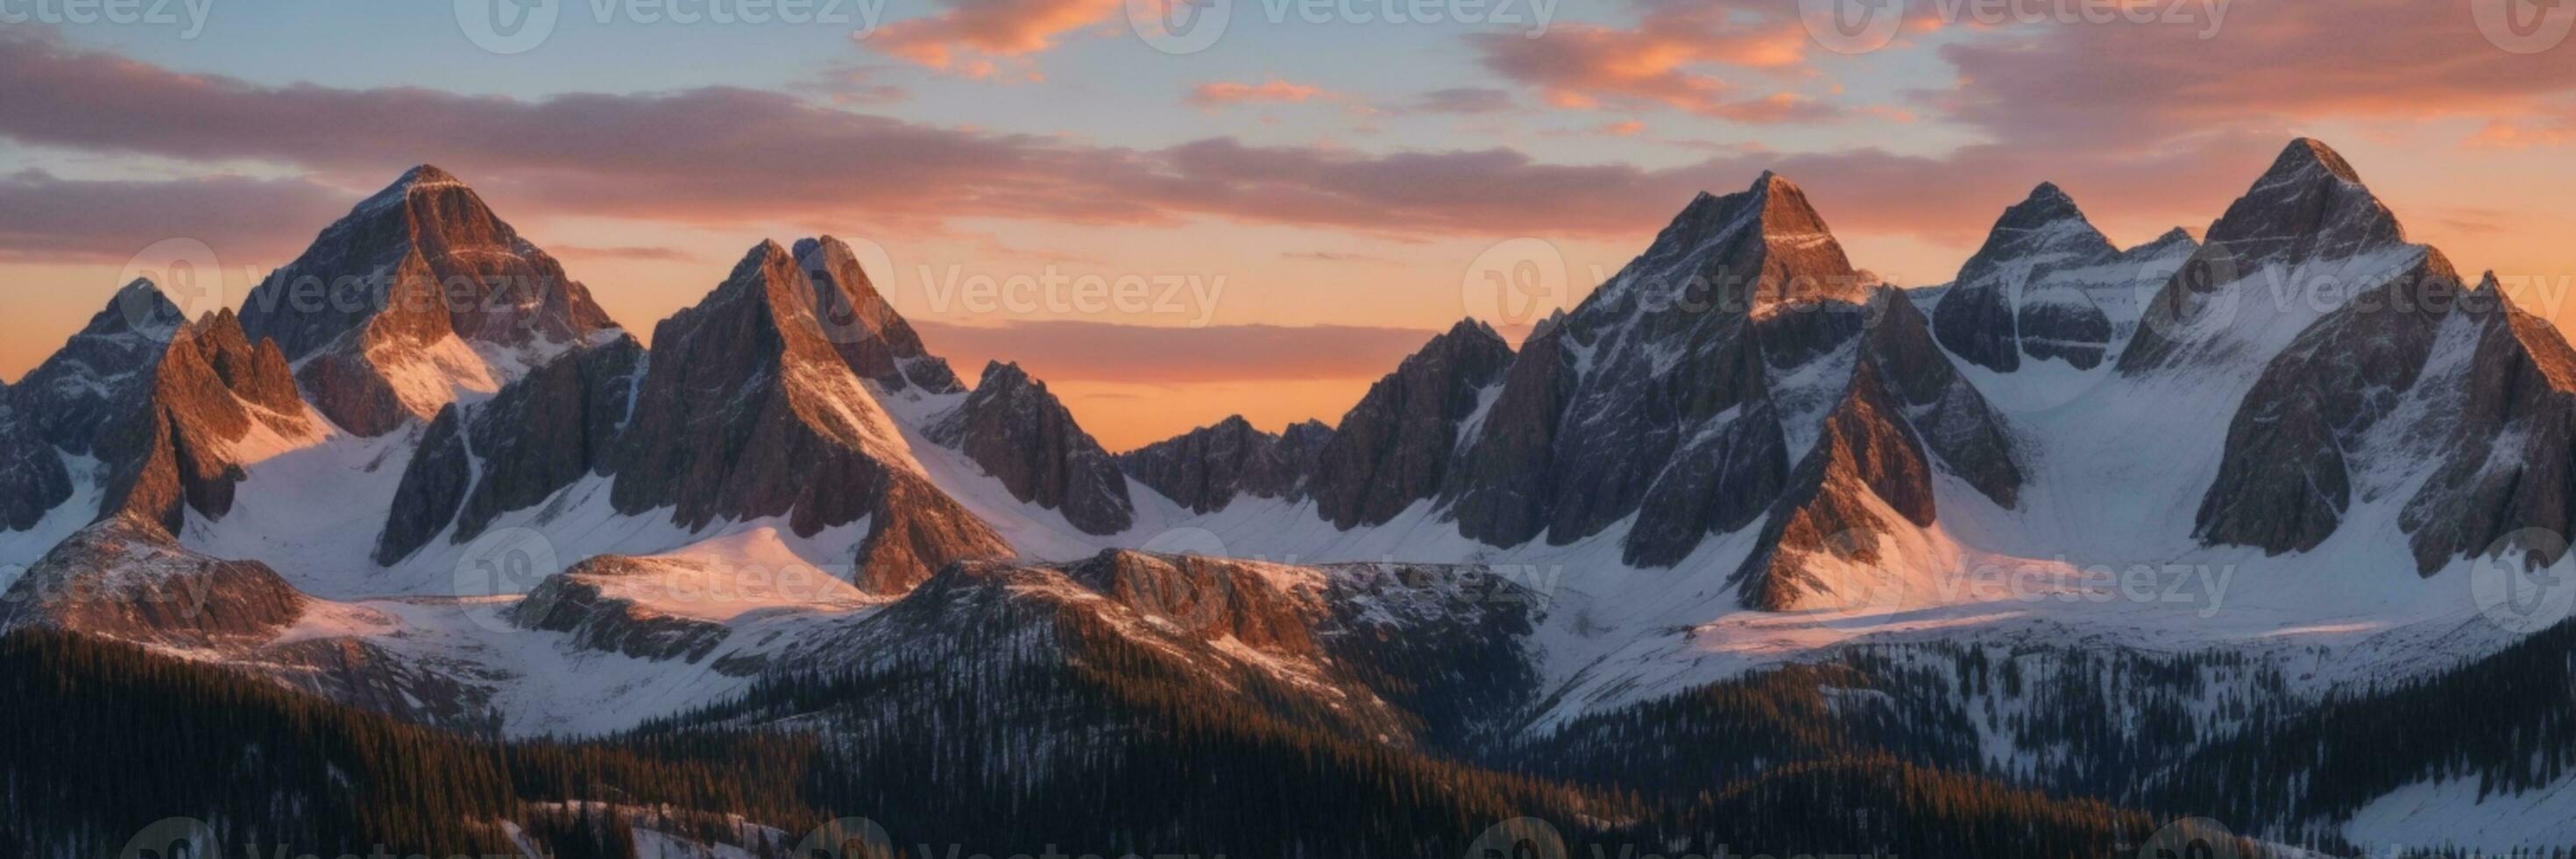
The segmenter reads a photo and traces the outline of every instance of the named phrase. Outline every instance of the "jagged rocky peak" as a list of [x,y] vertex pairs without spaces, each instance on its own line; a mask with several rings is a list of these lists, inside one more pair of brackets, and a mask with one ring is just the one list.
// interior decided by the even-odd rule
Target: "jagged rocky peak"
[[777,243],[764,241],[749,252],[705,299],[659,324],[627,424],[606,459],[614,508],[633,516],[666,509],[675,523],[694,532],[719,522],[783,516],[801,537],[867,518],[869,531],[856,550],[857,583],[880,592],[902,592],[952,560],[1009,556],[1009,547],[984,523],[929,483],[891,419],[827,339],[814,309],[815,286],[791,253]]
[[[2501,291],[2491,273],[2450,318],[2432,369],[2419,386],[2451,394],[2441,401],[2452,410],[2435,451],[2440,464],[2404,508],[2399,521],[2409,535],[2419,571],[2429,576],[2460,557],[2499,555],[2506,537],[2528,528],[2559,534],[2576,533],[2576,352],[2555,325],[2518,307]],[[2558,557],[2540,557],[2539,563],[2557,563]],[[2529,546],[2536,553],[2553,547]]]
[[101,517],[129,514],[149,519],[176,533],[183,526],[188,509],[213,520],[231,512],[235,486],[244,478],[251,456],[241,445],[262,430],[282,439],[304,438],[318,430],[291,382],[291,372],[273,341],[248,344],[232,314],[211,314],[198,322],[181,325],[145,376],[147,392],[141,403],[107,423],[98,450],[108,475]]
[[298,379],[323,414],[360,435],[380,435],[411,420],[427,420],[464,390],[488,393],[563,352],[591,344],[616,326],[560,264],[501,220],[470,187],[443,170],[424,164],[365,200],[320,233],[303,254],[262,281],[246,301],[241,321],[251,337],[273,339],[299,368]]
[[1778,303],[1835,300],[1857,303],[1865,299],[1869,278],[1854,268],[1828,226],[1797,185],[1767,170],[1747,190],[1722,197],[1701,193],[1662,231],[1647,251],[1604,288],[1618,306],[1686,310],[1692,315],[1709,315],[1706,311],[1749,313]]
[[2370,250],[2406,243],[2404,230],[2390,210],[2364,185],[2357,171],[2338,153],[2315,139],[2301,138],[2290,143],[2261,178],[2208,230],[2208,244],[2225,246],[2245,274],[2260,265],[2348,257]]
[[854,372],[888,392],[916,389],[933,394],[959,393],[965,389],[945,361],[928,353],[914,329],[887,303],[849,244],[829,235],[798,240],[792,251],[816,287],[816,313],[826,337]]
[[1302,489],[1332,431],[1318,420],[1301,422],[1276,435],[1259,430],[1239,414],[1216,423],[1119,456],[1120,463],[1132,478],[1199,514],[1221,511],[1240,497],[1272,499],[1295,497]]
[[[2278,347],[2279,343],[2233,343],[2229,323],[2247,315],[2239,305],[2259,302],[2259,309],[2284,312],[2305,308],[2321,314],[2341,305],[2341,300],[2375,288],[2381,276],[2418,263],[2414,257],[2430,250],[2407,242],[2402,226],[2341,156],[2318,141],[2302,138],[2291,142],[2262,176],[2208,229],[2204,241],[2144,309],[2140,331],[2118,360],[2122,373],[2133,375],[2186,360],[2268,360],[2270,355],[2236,355],[2246,344]],[[2270,295],[2249,295],[2231,287],[2260,283],[2275,287]],[[2312,294],[2282,295],[2283,284]],[[2379,263],[2370,270],[2355,268],[2356,262]],[[2326,264],[2340,267],[2331,271],[2312,269]]]
[[2084,369],[2098,364],[2114,327],[2112,321],[2081,288],[2053,288],[2050,279],[2061,272],[2103,265],[2121,257],[2120,252],[2085,218],[2073,199],[2052,183],[2043,183],[2000,216],[1982,247],[1963,267],[1959,277],[1935,309],[1932,327],[1941,344],[1964,360],[2000,372],[2018,371],[2024,356],[2064,358]]
[[63,347],[30,371],[8,390],[12,405],[36,435],[48,443],[76,455],[91,453],[109,422],[139,409],[151,379],[151,370],[179,328],[187,323],[186,315],[149,280],[139,278],[122,287]]
[[1014,363],[990,362],[974,390],[960,405],[935,419],[925,432],[932,441],[964,452],[1022,502],[1057,511],[1073,526],[1091,534],[1117,534],[1133,525],[1134,511],[1126,480],[1116,461],[1084,430],[1057,397]]
[[1488,324],[1466,319],[1432,340],[1374,385],[1347,414],[1322,449],[1308,490],[1323,517],[1340,528],[1386,523],[1416,502],[1437,496],[1446,478],[1466,422],[1487,404],[1487,390],[1497,385],[1514,360],[1510,346]]

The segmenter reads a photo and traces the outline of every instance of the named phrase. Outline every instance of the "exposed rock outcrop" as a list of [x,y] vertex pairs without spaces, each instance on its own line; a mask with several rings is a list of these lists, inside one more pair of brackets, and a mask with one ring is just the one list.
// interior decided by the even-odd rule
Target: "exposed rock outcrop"
[[1297,497],[1303,490],[1333,430],[1319,421],[1300,422],[1275,435],[1260,431],[1240,416],[1231,416],[1220,422],[1119,456],[1120,463],[1129,476],[1191,510],[1203,514],[1221,511],[1240,497],[1275,499]]
[[826,337],[854,372],[887,391],[919,390],[932,394],[960,393],[965,389],[946,362],[928,353],[915,331],[882,297],[850,246],[835,237],[824,236],[796,241],[792,251],[815,285],[817,318]]
[[500,514],[538,505],[584,476],[603,471],[618,432],[630,417],[633,396],[647,357],[634,338],[620,335],[604,343],[573,351],[529,372],[488,401],[469,406],[449,405],[427,428],[398,489],[390,518],[379,541],[374,560],[387,566],[415,552],[453,522],[453,542],[476,539]]
[[[2269,314],[2304,311],[2321,314],[2343,304],[2341,300],[2376,286],[2377,281],[2361,282],[2361,272],[2340,272],[2333,278],[2296,276],[2298,267],[2352,259],[2377,251],[2403,250],[2405,234],[2392,213],[2364,185],[2342,156],[2314,140],[2292,141],[2263,176],[2208,229],[2203,243],[2143,310],[2141,326],[2117,362],[2121,374],[2133,376],[2185,362],[2267,361],[2271,355],[2244,355],[2237,326],[2245,317],[2266,318]],[[2283,283],[2302,290],[2338,289],[2341,296],[2288,295],[2282,289],[2263,290]],[[2395,261],[2389,274],[2406,263]]]
[[709,297],[658,325],[631,419],[609,458],[614,506],[630,516],[667,509],[675,524],[696,531],[718,521],[783,516],[800,536],[867,518],[869,531],[859,550],[857,575],[864,586],[893,592],[907,588],[953,560],[1009,556],[1011,550],[991,529],[929,483],[912,459],[897,428],[825,336],[815,310],[816,289],[794,257],[772,241],[753,248]]
[[1132,526],[1135,514],[1125,478],[1114,459],[1078,425],[1073,416],[1047,388],[1015,365],[996,362],[987,365],[975,390],[956,407],[936,419],[924,432],[933,442],[962,451],[1021,501],[1059,512],[1073,526],[1091,534],[1115,534]]
[[576,645],[586,649],[657,661],[681,660],[693,664],[702,661],[731,636],[731,629],[722,623],[662,612],[609,592],[618,578],[655,576],[660,572],[653,561],[611,556],[591,558],[543,581],[521,601],[506,610],[506,618],[524,629],[570,633]]
[[213,559],[182,548],[161,525],[139,517],[119,516],[103,520],[77,532],[35,563],[0,598],[0,630],[39,626],[164,647],[203,650],[239,650],[261,647],[302,616],[310,601],[262,563]]
[[2514,306],[2490,277],[2448,320],[2440,348],[2466,354],[2437,354],[2421,385],[2448,393],[2436,402],[2447,408],[2444,430],[2434,436],[2442,459],[2400,514],[2420,571],[2429,575],[2457,558],[2516,549],[2538,555],[2527,559],[2542,564],[2559,562],[2552,545],[2502,546],[2504,539],[2527,528],[2559,535],[2576,534],[2576,452],[2576,353],[2553,325]]
[[411,420],[427,420],[456,398],[458,387],[492,391],[570,348],[587,343],[616,328],[581,284],[570,280],[556,261],[498,218],[464,182],[433,166],[422,164],[324,230],[303,254],[265,279],[247,298],[242,323],[251,337],[273,339],[299,368],[297,378],[319,411],[346,430],[365,436],[381,435]]
[[1499,382],[1514,357],[1508,344],[1487,325],[1464,320],[1404,360],[1397,370],[1375,383],[1342,420],[1321,451],[1308,489],[1324,519],[1341,528],[1386,523],[1415,503],[1438,495],[1466,423],[1485,405],[1486,390]]

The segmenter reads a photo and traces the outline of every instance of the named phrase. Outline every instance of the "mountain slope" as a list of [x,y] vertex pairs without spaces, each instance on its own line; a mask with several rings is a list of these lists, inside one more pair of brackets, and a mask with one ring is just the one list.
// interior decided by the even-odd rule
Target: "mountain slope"
[[855,573],[863,587],[899,593],[953,560],[1010,555],[1000,538],[927,481],[891,420],[827,338],[816,310],[816,289],[794,257],[773,241],[754,247],[708,298],[656,326],[653,355],[637,390],[632,420],[608,460],[616,509],[629,516],[667,509],[673,522],[693,532],[717,521],[783,516],[800,537],[865,518],[869,524]]
[[1221,512],[1238,498],[1279,499],[1299,496],[1316,468],[1322,452],[1334,430],[1320,421],[1301,422],[1276,435],[1258,430],[1239,415],[1118,456],[1121,465],[1130,477],[1198,514]]
[[323,230],[303,254],[262,281],[246,300],[242,324],[252,338],[273,339],[297,367],[297,378],[323,415],[362,437],[382,435],[410,420],[428,420],[462,396],[487,395],[565,350],[616,329],[582,285],[567,278],[560,264],[499,219],[469,186],[435,166],[420,165],[354,207],[349,214]]

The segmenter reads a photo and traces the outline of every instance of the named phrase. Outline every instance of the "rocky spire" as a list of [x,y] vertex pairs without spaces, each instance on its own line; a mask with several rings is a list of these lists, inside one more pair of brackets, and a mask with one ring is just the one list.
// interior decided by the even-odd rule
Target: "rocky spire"
[[1061,513],[1070,524],[1089,534],[1115,534],[1133,526],[1134,512],[1126,481],[1116,462],[1078,423],[1046,386],[1012,363],[990,362],[973,392],[955,409],[938,418],[926,432],[932,441],[963,451],[1019,500]]
[[1417,501],[1434,497],[1442,486],[1464,423],[1479,407],[1485,389],[1499,382],[1514,358],[1509,345],[1485,323],[1464,319],[1404,360],[1396,371],[1378,381],[1344,417],[1322,451],[1309,488],[1322,516],[1339,528],[1385,523]]
[[910,588],[940,566],[960,558],[1007,556],[1011,550],[990,528],[928,482],[893,423],[830,341],[815,310],[816,287],[788,248],[766,241],[752,248],[707,298],[659,324],[629,423],[607,460],[616,480],[610,497],[617,509],[632,516],[667,509],[677,524],[694,531],[718,521],[783,516],[800,536],[867,518],[870,531],[857,552],[859,584],[892,592]]

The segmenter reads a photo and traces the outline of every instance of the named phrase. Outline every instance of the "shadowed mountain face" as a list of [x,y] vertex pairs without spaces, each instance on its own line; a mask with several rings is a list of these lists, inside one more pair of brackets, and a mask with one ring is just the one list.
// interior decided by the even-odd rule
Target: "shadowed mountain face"
[[928,354],[917,334],[877,291],[852,248],[837,238],[825,236],[798,240],[792,250],[816,288],[815,314],[827,339],[855,373],[886,391],[902,391],[914,388],[933,394],[959,393],[965,390],[944,360]]
[[[1571,543],[1634,517],[1622,545],[1627,563],[1653,567],[1680,565],[1711,536],[1736,533],[1771,514],[1763,545],[1776,543],[1783,517],[1825,492],[1826,464],[1804,465],[1817,450],[1829,415],[1847,412],[1844,423],[1883,423],[1866,435],[1904,440],[1919,468],[1878,484],[1889,493],[1928,505],[1930,463],[1938,461],[2008,507],[2022,481],[2000,421],[1947,361],[1920,312],[1852,267],[1803,194],[1785,179],[1767,174],[1744,193],[1695,199],[1645,253],[1576,309],[1534,331],[1459,442],[1460,453],[1439,495],[1464,534],[1496,545],[1515,545],[1543,536],[1553,545]],[[1935,449],[1926,452],[1910,425],[1919,420],[1941,427]],[[1837,408],[1865,389],[1882,408]]]
[[1134,525],[1134,510],[1125,478],[1114,459],[1076,423],[1072,415],[1046,387],[1013,364],[994,362],[987,365],[975,389],[958,407],[937,419],[925,432],[932,441],[963,451],[1019,500],[1061,513],[1070,524],[1090,534],[1116,534]]
[[1373,385],[1321,448],[1309,487],[1321,516],[1339,528],[1387,523],[1417,501],[1432,498],[1449,475],[1450,464],[1464,424],[1482,408],[1490,386],[1497,382],[1513,359],[1510,348],[1492,329],[1476,322],[1461,322],[1409,357],[1394,372]]
[[1944,348],[1962,360],[1998,372],[2016,372],[2026,360],[2063,362],[2079,370],[2091,370],[2117,354],[2112,351],[2135,328],[2138,307],[2171,276],[2197,244],[2179,229],[2141,247],[2120,252],[2090,224],[2072,200],[2053,184],[2043,184],[2000,216],[1986,241],[1944,293],[1932,317],[1933,329]]
[[1239,415],[1120,456],[1119,461],[1131,478],[1201,515],[1221,511],[1239,497],[1278,499],[1300,497],[1334,431],[1318,420],[1291,425],[1277,436],[1257,429]]
[[323,414],[355,434],[379,436],[410,420],[430,420],[463,389],[490,392],[558,354],[616,328],[580,283],[570,280],[557,262],[494,215],[472,189],[437,167],[422,164],[324,230],[301,256],[265,279],[244,303],[243,326],[250,337],[274,340],[298,369],[297,378]]
[[793,256],[772,241],[753,248],[713,294],[656,327],[652,359],[637,390],[633,415],[608,462],[616,480],[612,496],[617,509],[633,516],[666,509],[676,524],[695,531],[717,521],[782,516],[800,536],[867,518],[868,534],[858,551],[860,580],[869,586],[901,590],[954,559],[1009,555],[1009,548],[985,525],[928,482],[892,421],[827,337],[817,312],[817,289]]

